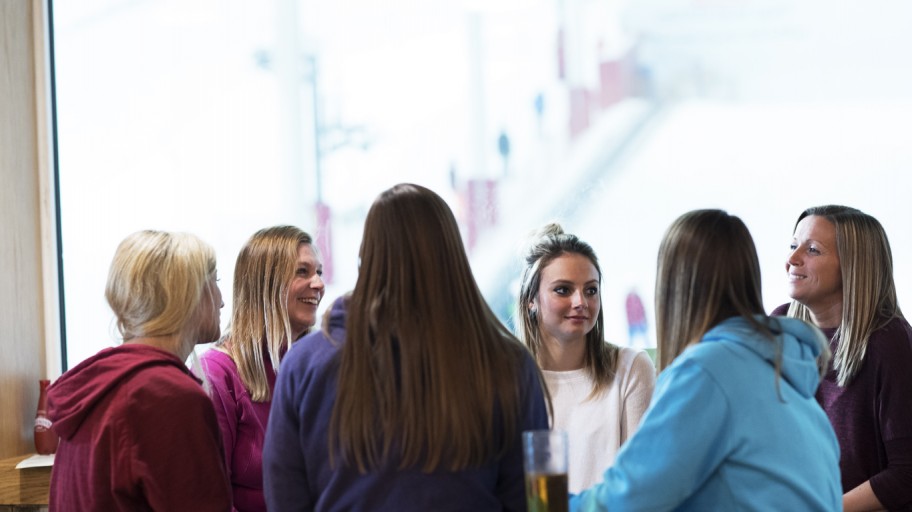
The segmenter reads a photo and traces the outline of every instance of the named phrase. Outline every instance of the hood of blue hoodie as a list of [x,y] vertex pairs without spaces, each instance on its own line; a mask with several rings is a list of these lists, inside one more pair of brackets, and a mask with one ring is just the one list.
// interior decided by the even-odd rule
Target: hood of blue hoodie
[[[767,325],[776,337],[777,344],[781,346],[781,377],[805,397],[813,397],[820,383],[820,373],[818,359],[827,345],[827,340],[820,330],[806,322],[792,318],[756,316],[758,321]],[[745,318],[733,317],[722,322],[705,334],[700,343],[724,342],[736,344],[750,350],[771,365],[775,365],[777,346],[759,332]]]

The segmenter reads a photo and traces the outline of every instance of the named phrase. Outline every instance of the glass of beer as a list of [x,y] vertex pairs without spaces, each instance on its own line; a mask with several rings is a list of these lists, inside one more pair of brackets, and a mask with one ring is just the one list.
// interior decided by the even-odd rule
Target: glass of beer
[[567,512],[569,507],[568,482],[568,440],[566,431],[534,430],[523,432],[524,467],[527,508],[529,512]]

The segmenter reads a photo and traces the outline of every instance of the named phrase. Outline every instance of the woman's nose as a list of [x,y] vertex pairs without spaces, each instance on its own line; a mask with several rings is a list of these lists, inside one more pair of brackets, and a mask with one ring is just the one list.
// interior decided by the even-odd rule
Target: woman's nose
[[788,266],[797,266],[801,264],[801,260],[800,260],[798,252],[798,248],[792,250],[788,253],[786,262]]
[[573,307],[578,308],[583,308],[588,306],[583,291],[578,292],[573,294]]

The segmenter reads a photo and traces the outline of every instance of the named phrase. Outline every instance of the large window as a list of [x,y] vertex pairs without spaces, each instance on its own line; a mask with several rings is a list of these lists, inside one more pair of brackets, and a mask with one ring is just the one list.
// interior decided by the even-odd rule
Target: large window
[[654,330],[646,339],[628,339],[626,301],[631,292],[641,297],[651,322],[656,251],[666,226],[678,215],[691,208],[722,207],[742,217],[753,232],[760,254],[768,309],[786,301],[783,261],[797,214],[810,205],[839,202],[861,208],[882,220],[893,243],[901,304],[912,289],[909,183],[912,76],[903,51],[912,45],[912,7],[902,0],[876,0],[855,6],[825,2],[711,1],[507,0],[434,2],[175,0],[98,0],[53,3],[62,241],[68,367],[116,341],[113,321],[102,292],[115,245],[133,230],[152,228],[195,232],[216,247],[228,316],[234,259],[243,242],[257,229],[274,224],[295,224],[317,236],[330,274],[324,305],[354,285],[363,217],[376,194],[400,180],[422,183],[446,197],[459,218],[480,286],[499,315],[509,323],[520,272],[518,253],[530,231],[552,218],[594,245],[601,259],[607,338],[617,343],[653,345]]

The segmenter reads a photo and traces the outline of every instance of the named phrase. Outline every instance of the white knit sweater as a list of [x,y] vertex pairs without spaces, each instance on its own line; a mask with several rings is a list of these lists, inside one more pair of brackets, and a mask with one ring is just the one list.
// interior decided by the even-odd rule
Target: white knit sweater
[[618,359],[617,372],[610,386],[595,398],[588,399],[592,389],[592,382],[584,369],[568,371],[542,371],[553,401],[554,413],[554,429],[567,430],[569,442],[569,492],[577,493],[600,481],[603,473],[613,462],[620,447],[635,431],[650,402],[656,380],[656,371],[651,359],[644,351],[621,347]]

